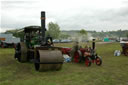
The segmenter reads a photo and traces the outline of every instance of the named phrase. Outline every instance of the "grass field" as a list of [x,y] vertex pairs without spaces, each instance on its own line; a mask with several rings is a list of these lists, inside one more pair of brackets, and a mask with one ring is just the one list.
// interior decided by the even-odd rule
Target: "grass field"
[[[128,56],[122,56],[124,55],[118,56],[113,56],[113,54],[114,50],[118,49],[121,50],[120,44],[118,43],[112,43],[110,44],[98,44],[96,48],[99,55],[102,56],[103,63],[102,66],[97,66],[94,64],[93,63],[91,67],[87,67],[83,64],[69,63],[65,63],[63,66],[62,70],[58,71],[39,72],[35,71],[34,66],[32,63],[20,63],[14,59],[14,49],[8,48],[4,49],[0,48],[0,85],[128,85]],[[60,46],[71,47],[71,44],[58,44],[55,46]]]

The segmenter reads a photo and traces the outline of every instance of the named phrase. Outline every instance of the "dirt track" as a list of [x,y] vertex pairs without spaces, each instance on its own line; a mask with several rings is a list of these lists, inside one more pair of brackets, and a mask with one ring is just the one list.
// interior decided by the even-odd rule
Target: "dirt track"
[[109,44],[114,42],[97,42],[97,44]]

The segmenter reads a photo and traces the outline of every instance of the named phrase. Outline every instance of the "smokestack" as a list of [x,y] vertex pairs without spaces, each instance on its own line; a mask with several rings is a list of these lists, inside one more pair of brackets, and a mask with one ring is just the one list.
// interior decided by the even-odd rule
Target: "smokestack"
[[95,48],[95,39],[93,39],[92,45],[93,51]]
[[45,43],[45,30],[46,32],[45,25],[45,11],[42,11],[41,14],[41,25],[42,37],[42,42]]

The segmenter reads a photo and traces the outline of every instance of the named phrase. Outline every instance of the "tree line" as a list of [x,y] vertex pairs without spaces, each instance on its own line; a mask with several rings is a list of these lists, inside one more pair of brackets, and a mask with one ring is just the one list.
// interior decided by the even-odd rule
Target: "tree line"
[[[76,30],[66,31],[62,31],[61,32],[60,27],[57,23],[51,22],[49,22],[48,25],[48,27],[46,31],[46,36],[50,35],[53,39],[66,39],[70,37],[73,37],[74,35],[83,37],[84,39],[88,39],[86,38],[88,34],[91,34],[92,37],[102,39],[105,37],[115,38],[122,37],[128,37],[128,30],[124,30],[110,31],[105,32],[103,31],[99,32],[93,31],[87,31],[84,29]],[[18,37],[23,38],[24,34],[23,32],[17,32],[20,30],[18,29],[14,30],[9,30],[4,33],[11,33],[16,37]]]

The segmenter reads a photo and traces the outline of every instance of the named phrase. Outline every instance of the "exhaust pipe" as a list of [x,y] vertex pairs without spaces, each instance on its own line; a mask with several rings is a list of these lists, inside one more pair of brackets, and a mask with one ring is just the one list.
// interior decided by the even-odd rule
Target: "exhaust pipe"
[[93,39],[92,45],[92,49],[95,50],[95,39]]

